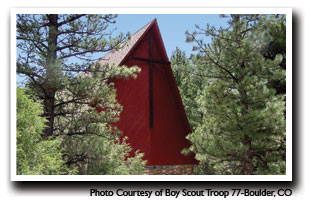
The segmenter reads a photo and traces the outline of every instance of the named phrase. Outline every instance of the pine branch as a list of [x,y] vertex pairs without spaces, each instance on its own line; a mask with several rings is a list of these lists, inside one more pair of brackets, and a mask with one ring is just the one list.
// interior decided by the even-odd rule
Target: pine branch
[[57,24],[58,27],[69,23],[74,21],[84,16],[86,16],[86,14],[78,14],[80,15],[75,15],[69,18],[68,19],[61,22]]

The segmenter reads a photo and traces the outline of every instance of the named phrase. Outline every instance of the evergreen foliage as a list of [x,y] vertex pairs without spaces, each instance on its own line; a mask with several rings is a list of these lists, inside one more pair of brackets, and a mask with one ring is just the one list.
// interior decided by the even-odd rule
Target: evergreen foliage
[[[286,68],[286,28],[285,17],[283,14],[282,16],[278,16],[279,19],[278,19],[277,23],[271,25],[268,30],[267,35],[270,41],[263,50],[263,54],[265,58],[265,59],[269,59],[274,60],[277,55],[281,55],[282,56],[282,60],[278,67],[280,67],[285,70]],[[273,88],[276,90],[277,94],[285,94],[286,92],[286,81],[285,77],[283,78],[274,78],[270,80],[269,81],[268,86]]]
[[113,84],[113,79],[134,79],[141,70],[136,66],[129,68],[125,66],[104,65],[95,57],[98,53],[102,57],[104,52],[121,48],[129,37],[129,34],[112,37],[112,32],[108,30],[109,25],[115,22],[116,15],[67,15],[50,14],[46,15],[17,15],[17,47],[18,51],[17,66],[17,73],[21,76],[26,76],[28,80],[26,87],[30,89],[27,93],[42,101],[44,108],[43,116],[47,119],[45,128],[41,134],[44,140],[52,139],[58,140],[62,147],[61,155],[65,161],[66,166],[74,169],[78,168],[79,174],[141,174],[145,163],[142,159],[142,153],[137,153],[132,157],[128,157],[131,149],[126,142],[120,140],[121,132],[112,123],[118,121],[122,106],[116,101],[116,91]]
[[65,163],[62,159],[61,146],[61,139],[53,139],[43,140],[41,135],[45,126],[46,119],[41,116],[43,112],[43,108],[41,103],[33,101],[28,95],[26,95],[23,89],[17,88],[17,159],[17,174],[22,175],[38,175],[45,174],[49,175],[54,174],[75,174],[74,168],[73,170],[68,169],[64,164]]
[[189,59],[185,57],[185,52],[180,50],[178,47],[172,54],[171,60],[171,64],[176,82],[182,99],[182,101],[192,130],[200,124],[203,113],[198,110],[199,106],[195,98],[199,97],[205,82],[206,82],[206,77],[203,75],[204,71],[204,66],[197,63],[197,59],[193,56]]
[[[268,16],[262,15],[234,15],[228,16],[222,15],[228,19],[228,28],[218,28],[208,25],[204,28],[196,27],[197,31],[187,34],[187,41],[195,43],[194,50],[198,51],[197,55],[192,56],[187,64],[178,65],[178,61],[188,59],[181,59],[176,56],[180,54],[178,50],[175,54],[173,68],[176,75],[182,69],[187,72],[182,75],[188,79],[186,84],[180,83],[179,87],[185,106],[189,101],[194,107],[186,109],[193,131],[187,138],[193,143],[190,148],[183,151],[185,153],[194,152],[201,165],[197,167],[197,173],[202,174],[285,174],[285,130],[284,103],[285,94],[276,93],[275,89],[269,85],[271,80],[285,80],[285,70],[279,67],[283,59],[283,55],[278,54],[271,58],[264,57],[263,51],[270,42],[270,31],[278,27],[279,17],[272,15]],[[212,37],[211,43],[206,44],[200,36]],[[200,118],[192,116],[192,110],[196,114],[200,114]],[[285,30],[281,24],[281,31]],[[187,89],[188,85],[192,89]]]

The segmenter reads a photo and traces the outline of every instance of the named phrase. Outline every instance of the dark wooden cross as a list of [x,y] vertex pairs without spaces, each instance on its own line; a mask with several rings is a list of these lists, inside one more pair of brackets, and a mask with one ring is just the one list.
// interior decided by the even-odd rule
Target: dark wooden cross
[[136,60],[147,62],[149,63],[149,111],[150,109],[149,116],[149,122],[150,128],[153,128],[153,78],[152,67],[152,63],[165,64],[170,64],[170,62],[160,60],[156,60],[152,58],[152,37],[150,34],[149,41],[149,58],[136,57],[132,56],[129,58]]

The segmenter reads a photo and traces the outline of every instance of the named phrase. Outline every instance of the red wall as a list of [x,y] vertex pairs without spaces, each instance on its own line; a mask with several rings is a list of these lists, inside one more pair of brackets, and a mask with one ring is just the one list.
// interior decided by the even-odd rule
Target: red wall
[[[147,62],[139,61],[128,58],[122,63],[128,66],[138,65],[141,69],[141,71],[136,79],[122,80],[116,80],[115,85],[117,92],[117,98],[120,104],[123,105],[123,111],[121,112],[120,119],[116,124],[119,129],[123,131],[123,134],[129,137],[128,141],[135,151],[137,149],[145,153],[144,159],[148,160],[148,165],[190,164],[196,164],[197,162],[193,156],[185,156],[180,153],[182,149],[190,145],[185,136],[190,132],[186,117],[184,117],[183,108],[180,102],[176,88],[170,65],[158,64],[153,63],[153,120],[153,128],[149,127],[149,70]],[[161,40],[157,34],[151,31],[140,42],[131,53],[131,56],[149,58],[148,52],[148,37],[152,33],[152,49],[153,59],[162,60],[166,58],[163,52],[164,50],[161,43],[157,42]]]

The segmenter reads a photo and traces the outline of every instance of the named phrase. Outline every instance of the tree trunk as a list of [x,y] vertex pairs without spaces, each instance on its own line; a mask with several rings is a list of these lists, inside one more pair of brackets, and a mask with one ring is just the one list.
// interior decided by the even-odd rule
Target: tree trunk
[[245,157],[247,157],[244,163],[243,170],[243,174],[246,175],[252,175],[253,173],[253,154],[251,146],[251,139],[247,136],[245,136],[244,139],[244,144],[248,146],[248,149],[246,154],[247,156]]
[[58,81],[57,75],[58,77],[57,70],[58,72],[57,65],[57,52],[56,48],[57,48],[58,26],[58,15],[54,14],[50,14],[52,15],[47,15],[49,22],[48,38],[48,42],[46,62],[46,75],[45,82],[44,86],[45,90],[44,106],[47,117],[48,122],[47,123],[47,127],[44,131],[45,138],[46,138],[53,135],[54,123],[55,111],[54,113],[55,96],[57,89]]
[[[242,129],[244,133],[242,134],[244,135],[243,140],[243,145],[247,146],[248,148],[247,152],[245,154],[245,160],[243,166],[243,174],[246,175],[252,175],[254,166],[253,165],[253,156],[252,145],[251,147],[252,142],[247,132],[248,132],[246,128],[246,130],[243,130],[243,128],[240,129]],[[239,86],[242,86],[239,90],[240,96],[240,104],[243,106],[245,106],[241,111],[242,116],[245,116],[248,112],[249,108],[248,103],[247,93],[244,87],[241,85]],[[244,76],[246,69],[245,63],[243,59],[240,62],[240,66],[242,70],[239,77],[239,82],[242,83],[243,79],[244,81]]]
[[46,95],[43,103],[44,103],[45,114],[46,114],[48,122],[46,124],[47,127],[46,128],[44,131],[44,136],[46,140],[48,137],[53,135],[54,125],[55,112],[54,111],[55,95],[55,91],[51,90],[51,91],[46,90]]

